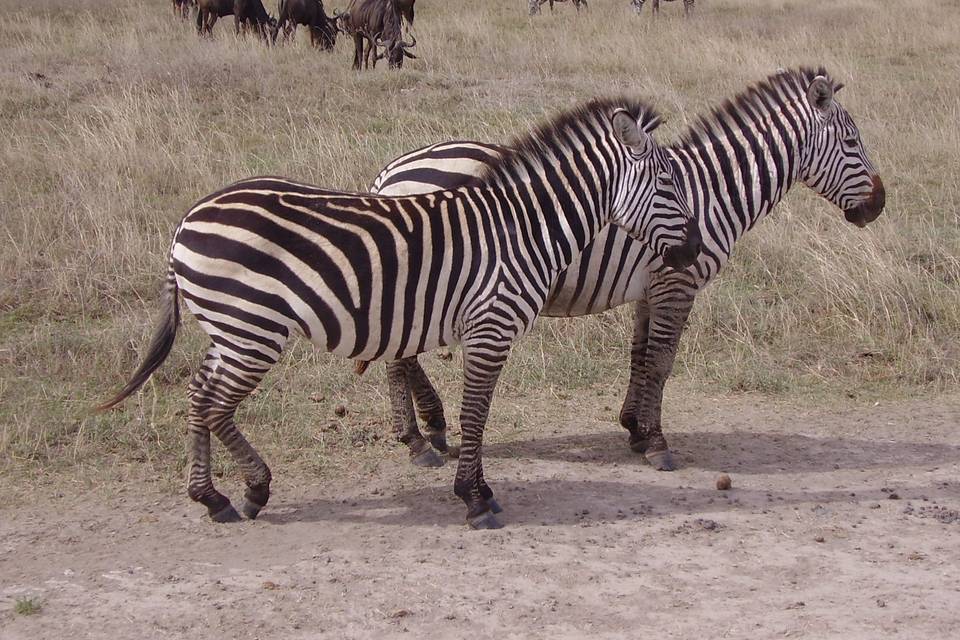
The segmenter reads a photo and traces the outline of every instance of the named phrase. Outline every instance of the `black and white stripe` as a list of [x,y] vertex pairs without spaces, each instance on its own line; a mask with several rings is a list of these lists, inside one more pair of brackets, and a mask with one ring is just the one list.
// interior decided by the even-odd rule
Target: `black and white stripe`
[[234,411],[278,359],[289,337],[298,332],[326,351],[363,361],[402,359],[442,345],[461,343],[464,355],[463,447],[454,490],[468,506],[468,518],[474,527],[499,527],[490,510],[498,508],[483,477],[480,447],[491,395],[513,340],[527,332],[545,304],[551,283],[608,222],[622,225],[679,268],[691,264],[699,247],[695,223],[666,156],[650,135],[659,120],[641,103],[622,99],[597,101],[563,114],[520,141],[484,171],[474,186],[402,198],[335,192],[275,176],[242,180],[198,201],[180,222],[171,246],[161,325],[146,359],[125,389],[102,408],[112,407],[135,390],[166,357],[176,332],[178,292],[212,341],[190,388],[189,434],[191,454],[188,491],[219,522],[239,519],[229,500],[215,489],[210,474],[210,432],[217,436],[236,458],[248,486],[242,511],[253,519],[269,499],[270,470],[234,424]]
[[[645,454],[658,469],[671,469],[673,464],[660,422],[662,391],[673,364],[679,338],[697,292],[713,279],[730,257],[735,242],[772,209],[799,179],[843,210],[848,220],[861,227],[878,216],[884,205],[884,188],[864,149],[858,129],[847,111],[834,98],[836,86],[822,70],[802,69],[778,73],[720,106],[689,129],[679,142],[666,150],[691,200],[691,208],[699,212],[703,252],[695,267],[684,272],[665,270],[656,255],[614,226],[606,227],[555,281],[542,314],[550,316],[579,316],[601,312],[628,302],[638,302],[632,351],[630,384],[619,419],[630,432],[631,447]],[[429,176],[461,176],[466,181],[474,179],[467,167],[477,167],[483,149],[494,159],[504,147],[473,142],[434,145],[398,158],[386,166],[373,183],[374,190],[395,195],[430,190]],[[445,421],[440,400],[415,358],[388,367],[402,368],[433,445],[445,451]],[[467,164],[455,152],[461,144]],[[417,169],[408,174],[407,157]],[[446,179],[442,183],[447,189],[455,185]],[[419,176],[408,182],[404,176]],[[433,156],[433,148],[444,150]]]
[[478,181],[480,176],[511,150],[505,146],[464,141],[452,141],[433,144],[406,154],[387,164],[378,175],[371,186],[371,193],[386,195],[409,195],[447,189],[455,189]]

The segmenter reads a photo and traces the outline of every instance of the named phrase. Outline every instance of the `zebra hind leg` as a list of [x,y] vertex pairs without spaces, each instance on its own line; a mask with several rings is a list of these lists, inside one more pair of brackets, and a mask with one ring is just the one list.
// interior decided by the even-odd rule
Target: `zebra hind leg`
[[495,343],[464,345],[464,392],[461,413],[462,443],[454,487],[455,494],[463,500],[467,507],[467,522],[473,529],[497,529],[503,527],[494,515],[493,504],[499,506],[494,499],[493,492],[484,480],[482,466],[482,439],[493,391],[509,350],[509,343],[501,338]]
[[210,468],[211,451],[210,430],[207,424],[207,410],[211,403],[209,398],[204,394],[204,389],[219,360],[219,355],[212,344],[206,351],[201,365],[189,384],[188,395],[190,405],[187,428],[188,480],[188,494],[191,499],[207,507],[210,518],[216,522],[226,523],[243,520],[232,505],[227,497],[217,491],[213,485]]
[[442,467],[445,461],[434,451],[423,437],[419,429],[414,412],[412,398],[407,384],[406,367],[403,360],[388,363],[386,367],[395,432],[399,441],[403,443],[408,447],[411,461],[415,466],[428,467]]
[[457,457],[453,448],[449,447],[446,436],[447,428],[442,402],[437,392],[415,356],[403,361],[406,367],[407,383],[412,393],[419,418],[425,422],[425,430],[432,447],[442,453],[450,453],[451,457]]
[[195,383],[203,379],[202,386],[192,391],[188,423],[190,464],[188,483],[188,495],[208,508],[210,518],[216,522],[234,522],[241,519],[227,497],[217,491],[212,482],[210,463],[210,433],[216,435],[238,463],[247,486],[241,511],[247,518],[254,519],[269,500],[271,476],[270,470],[256,451],[244,437],[235,424],[234,417],[237,406],[258,384],[274,362],[254,366],[217,353],[216,361],[211,358],[211,348],[205,358],[203,366],[194,379]]

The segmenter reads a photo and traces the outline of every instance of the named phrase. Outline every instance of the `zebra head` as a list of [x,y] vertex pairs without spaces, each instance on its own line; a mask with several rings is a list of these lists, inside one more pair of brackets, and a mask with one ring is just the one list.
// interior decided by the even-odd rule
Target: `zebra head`
[[684,269],[695,261],[701,249],[701,238],[698,221],[692,212],[665,150],[656,143],[651,133],[660,124],[659,117],[645,112],[635,115],[622,108],[612,113],[611,122],[615,138],[623,148],[626,158],[622,179],[616,190],[613,200],[612,222],[623,228],[632,236],[644,242],[662,257],[665,265],[675,269]]
[[835,99],[835,93],[843,88],[822,75],[816,75],[807,89],[807,99],[813,111],[815,123],[806,166],[801,168],[800,177],[808,186],[843,210],[846,219],[861,228],[876,219],[883,210],[885,202],[885,191],[881,179],[865,151],[859,131],[851,116]]

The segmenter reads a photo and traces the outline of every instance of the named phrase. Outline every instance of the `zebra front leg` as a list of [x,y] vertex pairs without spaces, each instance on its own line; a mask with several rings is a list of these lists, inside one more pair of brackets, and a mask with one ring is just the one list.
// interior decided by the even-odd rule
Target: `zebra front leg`
[[646,381],[647,374],[646,367],[647,342],[649,334],[649,309],[646,303],[638,302],[635,308],[634,333],[631,345],[630,375],[626,395],[619,416],[619,422],[630,433],[629,442],[631,449],[638,453],[644,453],[646,446],[647,434],[639,431],[639,426],[638,416],[641,393]]
[[447,427],[441,399],[416,357],[404,359],[406,369],[407,383],[412,394],[418,415],[425,423],[425,430],[432,446],[442,453],[450,452],[446,437]]
[[417,466],[428,467],[443,467],[444,461],[430,446],[420,433],[414,412],[412,399],[407,383],[406,365],[404,360],[387,363],[386,367],[395,432],[399,441],[404,443],[408,448],[412,463]]
[[504,343],[502,337],[493,343],[464,345],[463,353],[464,363],[464,392],[461,413],[462,442],[454,488],[456,495],[462,499],[467,506],[467,522],[473,529],[495,529],[503,527],[493,514],[501,510],[494,498],[493,492],[484,480],[482,465],[482,439],[493,391],[509,350],[509,341]]
[[638,441],[634,450],[642,450],[648,461],[656,470],[671,471],[677,467],[663,433],[661,423],[663,390],[672,370],[680,338],[693,304],[693,300],[685,289],[682,293],[668,293],[666,298],[651,305],[646,357],[646,379],[640,391],[637,435],[643,439]]

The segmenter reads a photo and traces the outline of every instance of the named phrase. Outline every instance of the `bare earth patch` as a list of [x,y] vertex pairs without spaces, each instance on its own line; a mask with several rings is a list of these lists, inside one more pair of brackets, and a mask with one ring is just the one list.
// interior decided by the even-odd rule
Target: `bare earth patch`
[[[960,510],[960,397],[810,408],[751,396],[717,398],[687,394],[667,426],[683,467],[671,474],[654,472],[625,447],[625,433],[583,410],[612,401],[586,392],[561,401],[554,409],[567,419],[515,438],[492,436],[486,452],[487,474],[504,508],[505,530],[468,532],[451,489],[454,466],[410,473],[402,450],[360,482],[326,484],[276,468],[275,496],[258,521],[234,526],[212,525],[187,498],[119,484],[91,495],[39,496],[30,507],[0,511],[0,637],[6,639],[167,637],[268,638],[466,637],[531,638],[584,637],[737,637],[953,638],[960,620],[960,520],[945,516]],[[14,614],[14,601],[27,596],[43,604],[36,616]],[[719,473],[730,474],[734,486],[726,492],[714,488]],[[235,479],[220,482],[236,495]]]

